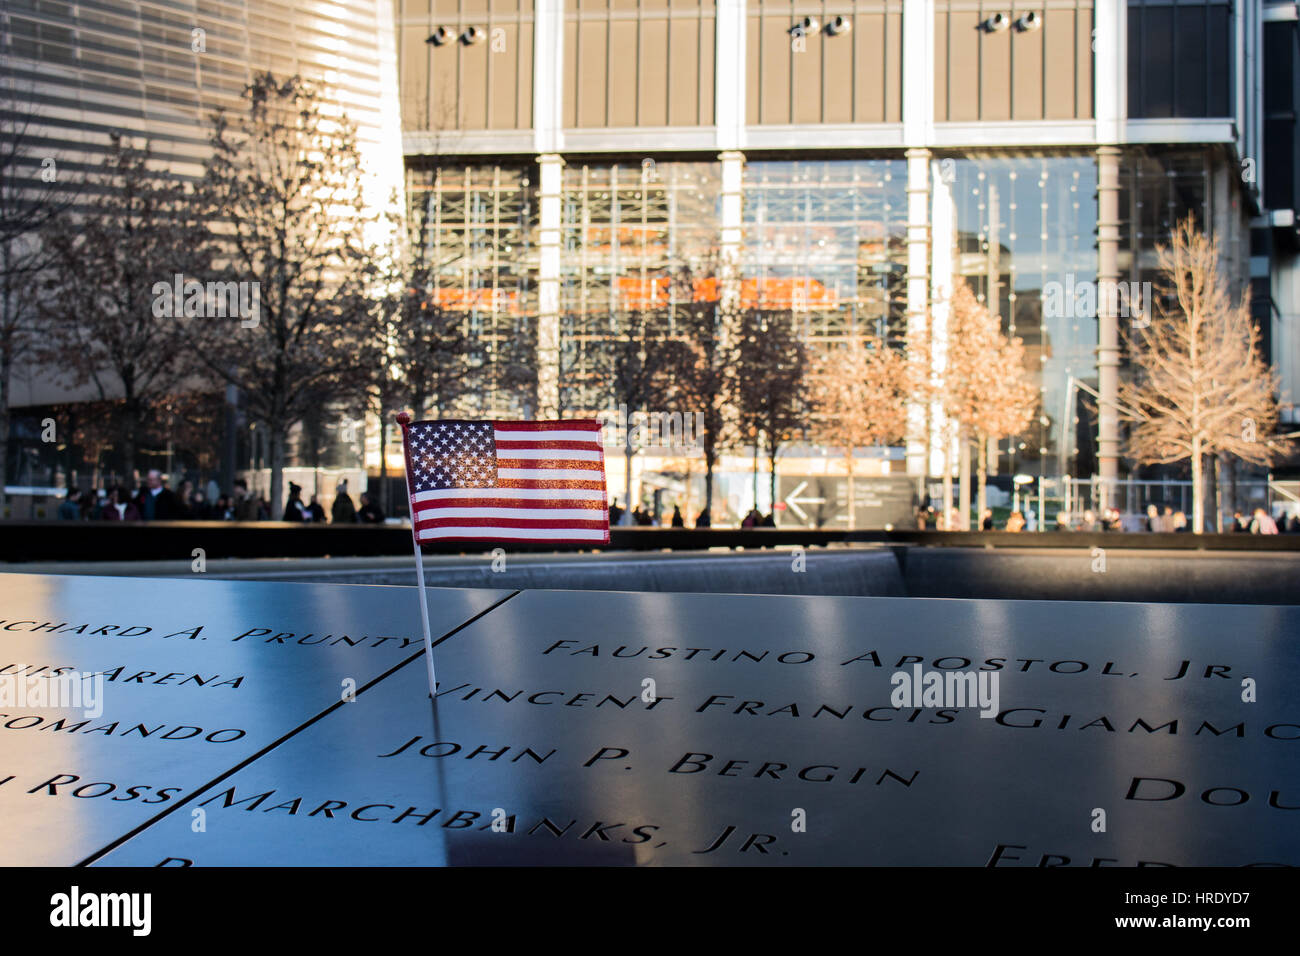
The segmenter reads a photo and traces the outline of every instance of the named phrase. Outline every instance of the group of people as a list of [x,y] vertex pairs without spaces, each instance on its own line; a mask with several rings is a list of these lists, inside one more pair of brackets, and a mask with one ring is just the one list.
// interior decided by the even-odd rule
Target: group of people
[[[135,492],[128,486],[112,484],[91,495],[76,487],[70,488],[58,510],[58,518],[67,520],[148,521],[179,520],[255,520],[258,502],[247,496],[246,483],[242,489],[244,498],[234,501],[241,489],[237,487],[235,496],[220,495],[211,503],[204,492],[194,489],[192,482],[184,481],[178,491],[168,488],[160,471],[155,469],[148,472],[142,485]],[[254,516],[246,518],[236,518],[237,505]]]
[[1231,532],[1269,535],[1283,533],[1291,533],[1300,534],[1300,513],[1292,514],[1289,519],[1285,513],[1281,513],[1275,518],[1262,508],[1255,508],[1249,520],[1239,511],[1233,511],[1233,527],[1226,529]]
[[[631,515],[631,524],[639,526],[655,526],[655,516],[638,504],[633,507]],[[619,499],[614,498],[608,507],[610,527],[621,525],[625,509],[618,504]],[[680,505],[674,504],[670,522],[672,528],[685,528],[685,519],[680,509]],[[697,516],[694,524],[694,528],[709,528],[711,524],[709,508],[703,508]],[[754,527],[753,523],[746,524],[742,521],[742,527]],[[757,515],[757,511],[751,511],[750,515]],[[774,526],[769,522],[766,526]],[[749,516],[744,520],[749,521]]]
[[[137,492],[123,485],[110,485],[92,495],[74,487],[68,491],[57,512],[58,518],[66,520],[149,521],[184,520],[240,521],[264,521],[272,519],[272,507],[266,497],[250,494],[246,480],[236,478],[231,494],[216,493],[216,484],[210,481],[207,494],[186,479],[175,492],[168,487],[160,471],[151,469]],[[345,479],[338,487],[331,508],[331,523],[383,523],[386,516],[369,494],[361,493],[359,508],[352,502]],[[304,504],[301,486],[291,483],[282,520],[296,522],[326,522],[326,515],[315,494]]]
[[[386,516],[376,501],[367,493],[361,493],[359,509],[353,502],[348,492],[347,481],[343,480],[337,487],[330,514],[330,523],[337,524],[361,523],[366,524],[384,524]],[[302,487],[291,482],[282,520],[291,522],[310,523],[324,523],[326,519],[325,511],[313,493],[307,503],[302,502]]]
[[[1234,512],[1231,526],[1224,529],[1228,532],[1259,534],[1300,533],[1300,513],[1287,517],[1283,512],[1275,519],[1263,507],[1255,509],[1249,519],[1239,511]],[[1125,530],[1122,513],[1116,507],[1099,511],[1087,509],[1073,523],[1066,512],[1058,513],[1050,530],[1061,532],[1121,532]],[[1153,533],[1191,533],[1192,527],[1185,512],[1152,504],[1147,507],[1143,528]],[[997,527],[992,509],[986,508],[981,515],[980,528],[985,531],[1002,530],[1012,533],[1037,530],[1036,516],[1032,508],[1028,517],[1020,511],[1012,511],[1001,529]],[[917,527],[922,530],[960,530],[953,511],[951,521],[946,521],[948,513],[936,513],[934,508],[922,508],[917,511]]]

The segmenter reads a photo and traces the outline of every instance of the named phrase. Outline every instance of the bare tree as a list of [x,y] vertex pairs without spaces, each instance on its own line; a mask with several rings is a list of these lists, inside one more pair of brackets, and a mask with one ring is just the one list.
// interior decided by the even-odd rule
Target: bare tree
[[[781,447],[805,429],[807,422],[806,381],[807,351],[799,334],[792,312],[749,309],[743,314],[738,362],[737,393],[740,419],[743,431],[754,439],[756,457],[761,435],[769,467],[770,499],[775,513],[777,486],[776,461]],[[755,474],[755,499],[757,503],[757,468]]]
[[560,314],[560,346],[556,352],[557,368],[558,414],[563,418],[566,414],[595,416],[605,411],[601,403],[608,398],[607,384],[612,373],[612,356],[606,337],[587,328],[581,312],[570,310]]
[[1223,452],[1260,465],[1268,463],[1290,446],[1288,441],[1272,437],[1278,418],[1276,374],[1261,357],[1258,331],[1250,315],[1248,290],[1233,302],[1219,267],[1218,243],[1197,230],[1191,216],[1176,225],[1169,244],[1156,246],[1159,265],[1164,274],[1156,311],[1149,326],[1137,328],[1131,356],[1138,374],[1120,389],[1121,412],[1133,423],[1128,438],[1128,452],[1142,463],[1190,462],[1193,488],[1193,531],[1199,534],[1204,530],[1203,457]]
[[907,425],[906,396],[909,382],[907,362],[900,353],[888,347],[882,339],[852,333],[840,343],[834,343],[814,354],[808,378],[809,394],[813,411],[811,422],[814,440],[844,452],[848,481],[848,528],[855,528],[854,487],[854,449],[902,439]]
[[976,438],[978,459],[977,474],[978,511],[981,515],[986,505],[987,442],[1016,435],[1028,427],[1038,406],[1038,392],[1024,366],[1024,349],[1021,339],[1003,336],[998,318],[979,302],[965,281],[958,278],[954,283],[948,332],[947,362],[941,390],[941,400],[949,416],[958,424],[960,442]]
[[211,138],[212,154],[198,192],[217,241],[218,270],[229,279],[253,284],[261,298],[255,318],[197,324],[193,331],[204,342],[203,357],[210,370],[241,390],[250,417],[268,429],[270,449],[272,516],[278,518],[283,510],[283,472],[289,431],[322,396],[352,397],[365,387],[366,255],[362,173],[354,125],[345,117],[326,116],[316,90],[297,76],[281,81],[268,74],[259,74],[244,94],[248,109],[234,117],[217,113]]
[[614,406],[626,407],[629,421],[624,438],[625,477],[625,507],[621,524],[632,524],[632,505],[631,497],[633,460],[639,449],[639,428],[629,425],[634,413],[660,409],[670,400],[673,393],[673,373],[679,365],[672,360],[673,350],[666,333],[667,310],[652,304],[619,312],[616,317],[616,333],[609,342],[611,374],[609,384]]
[[435,285],[435,276],[425,256],[422,235],[408,242],[398,213],[389,216],[390,227],[387,241],[368,258],[372,306],[365,361],[371,372],[366,403],[377,412],[380,431],[380,508],[389,513],[386,448],[391,413],[409,407],[416,419],[448,415],[458,398],[473,387],[468,380],[470,343],[464,331],[464,314],[444,308]]
[[136,148],[115,134],[105,155],[103,172],[90,178],[80,213],[57,218],[42,231],[51,261],[40,311],[49,323],[41,356],[76,386],[92,385],[99,401],[122,399],[115,407],[117,439],[126,483],[134,480],[137,442],[154,405],[176,390],[194,367],[187,331],[173,307],[178,276],[202,274],[206,270],[205,233],[194,218],[192,203],[175,179],[153,167],[150,147]]
[[736,438],[736,392],[740,334],[740,314],[738,308],[722,300],[714,277],[715,263],[710,263],[701,269],[682,267],[671,278],[673,336],[665,346],[665,372],[669,375],[671,399],[682,402],[684,415],[699,414],[704,429],[698,437],[705,465],[705,507],[712,517],[715,468],[720,455]]

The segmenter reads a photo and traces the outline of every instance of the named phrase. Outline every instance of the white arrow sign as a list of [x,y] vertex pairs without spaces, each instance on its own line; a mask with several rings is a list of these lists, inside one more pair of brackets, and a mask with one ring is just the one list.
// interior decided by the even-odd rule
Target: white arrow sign
[[803,481],[796,486],[784,500],[788,507],[792,510],[804,521],[808,521],[808,516],[799,506],[799,504],[818,504],[823,503],[827,500],[821,497],[815,498],[798,498],[797,495],[807,487],[807,482]]

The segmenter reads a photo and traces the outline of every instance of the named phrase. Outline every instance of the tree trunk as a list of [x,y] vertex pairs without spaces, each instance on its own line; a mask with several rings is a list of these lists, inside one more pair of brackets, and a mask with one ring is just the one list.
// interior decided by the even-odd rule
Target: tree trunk
[[958,493],[959,501],[957,511],[957,530],[970,531],[970,520],[969,509],[970,505],[971,455],[971,445],[969,435],[963,426],[959,435],[959,470]]
[[952,442],[950,434],[945,428],[943,432],[942,473],[942,487],[943,501],[938,518],[939,530],[952,530],[951,511],[953,499],[952,492],[952,477],[951,472]]
[[776,460],[779,447],[770,441],[768,459],[769,463],[770,507],[774,526],[776,522],[777,512],[775,505],[777,500],[776,496],[777,486]]
[[379,419],[380,431],[379,438],[380,460],[380,507],[386,517],[391,514],[389,506],[389,489],[386,448],[387,426],[385,410],[381,408]]
[[752,475],[753,493],[753,508],[757,511],[758,499],[758,470],[759,448],[758,438],[756,434],[754,443]]
[[1203,490],[1202,481],[1203,463],[1201,451],[1201,442],[1199,438],[1193,438],[1191,459],[1192,471],[1193,517],[1193,533],[1198,534],[1202,533],[1204,525],[1203,518]]
[[977,526],[976,530],[982,530],[984,517],[987,506],[987,498],[986,494],[988,437],[980,433],[977,444],[977,512],[976,516]]
[[1231,502],[1231,506],[1234,512],[1239,508],[1237,479],[1238,475],[1238,468],[1236,458],[1228,462],[1229,468],[1230,494]]
[[1211,456],[1211,480],[1214,491],[1215,521],[1215,530],[1218,534],[1223,532],[1223,514],[1221,480],[1221,456],[1217,453]]
[[136,461],[136,448],[137,432],[136,428],[138,416],[132,409],[129,401],[122,411],[123,418],[120,433],[122,448],[123,486],[127,489],[127,495],[133,494],[137,486],[135,477]]
[[284,480],[283,472],[286,456],[286,442],[285,427],[281,420],[270,424],[270,496],[271,520],[282,520],[284,509]]
[[705,494],[705,505],[704,510],[708,511],[711,522],[712,519],[712,508],[714,477],[714,466],[715,464],[714,455],[710,453],[706,453]]
[[853,449],[849,448],[846,455],[847,487],[847,506],[848,510],[847,525],[848,530],[855,530],[855,517],[854,472]]

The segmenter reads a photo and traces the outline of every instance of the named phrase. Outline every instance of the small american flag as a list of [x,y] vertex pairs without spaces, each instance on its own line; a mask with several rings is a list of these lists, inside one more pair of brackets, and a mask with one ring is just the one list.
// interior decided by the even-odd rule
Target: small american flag
[[410,421],[403,422],[408,486],[416,545],[439,540],[498,540],[558,543],[609,543],[609,530],[601,426],[596,420],[552,421]]

